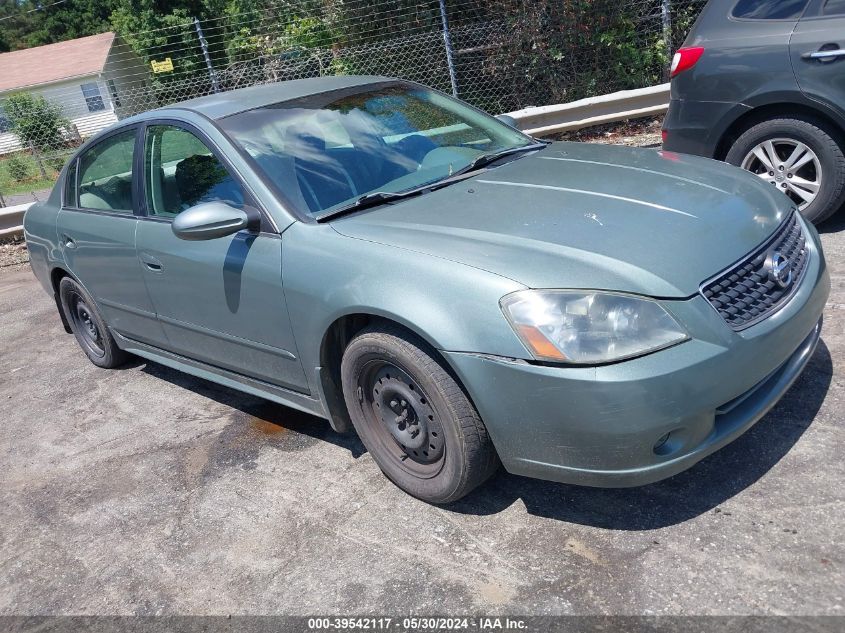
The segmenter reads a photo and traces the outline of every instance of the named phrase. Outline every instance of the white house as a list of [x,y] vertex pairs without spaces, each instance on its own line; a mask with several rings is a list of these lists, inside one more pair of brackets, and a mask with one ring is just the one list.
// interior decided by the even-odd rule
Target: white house
[[100,34],[43,46],[0,54],[0,154],[21,149],[20,141],[9,131],[9,123],[2,111],[3,98],[20,91],[43,95],[48,101],[60,105],[66,117],[73,122],[83,138],[91,135],[119,119],[154,106],[149,80],[149,68],[114,32]]

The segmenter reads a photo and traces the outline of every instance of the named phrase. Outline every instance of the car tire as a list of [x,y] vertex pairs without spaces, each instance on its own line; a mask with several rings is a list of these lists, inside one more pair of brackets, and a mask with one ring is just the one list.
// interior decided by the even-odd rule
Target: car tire
[[[769,141],[774,141],[776,150],[785,164],[790,152],[790,143],[802,143],[814,153],[821,171],[815,184],[818,188],[815,198],[800,210],[806,219],[817,224],[826,219],[840,209],[845,201],[845,156],[837,134],[822,122],[807,118],[779,118],[762,122],[745,131],[733,144],[726,157],[726,161],[737,166],[747,168],[768,180],[768,174],[774,173],[773,179],[779,187],[790,187],[789,180],[794,176],[786,170],[783,174],[779,170],[780,165],[774,165],[774,172],[765,172],[764,163],[752,156],[752,151]],[[816,171],[814,167],[816,160],[800,167],[803,176],[809,175],[811,181]],[[802,198],[793,190],[787,189],[797,204]]]
[[95,303],[82,286],[70,277],[63,277],[59,285],[59,293],[62,310],[78,343],[93,364],[102,368],[115,368],[125,363],[130,356],[118,347]]
[[480,416],[459,384],[431,347],[419,338],[401,328],[388,326],[367,328],[358,334],[347,347],[342,358],[341,376],[345,401],[353,424],[361,440],[382,472],[401,489],[413,496],[432,504],[447,504],[460,499],[488,479],[499,466],[498,457]]

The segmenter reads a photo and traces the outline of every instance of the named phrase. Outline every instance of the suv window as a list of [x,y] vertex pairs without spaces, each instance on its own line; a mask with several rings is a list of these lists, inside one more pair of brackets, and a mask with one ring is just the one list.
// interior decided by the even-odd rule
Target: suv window
[[183,210],[198,204],[216,201],[224,202],[237,208],[243,208],[244,196],[242,187],[206,145],[194,134],[179,127],[167,125],[157,125],[148,127],[145,144],[146,190],[148,213],[155,216],[173,217]]
[[845,15],[845,0],[827,0],[824,6],[824,10],[823,11],[824,15]]
[[740,0],[733,9],[732,16],[736,18],[751,19],[796,19],[800,17],[809,1],[807,0]]
[[112,136],[98,143],[81,156],[79,164],[79,188],[78,205],[83,208],[128,213],[132,213],[133,206],[132,195],[132,165],[136,130],[132,129]]

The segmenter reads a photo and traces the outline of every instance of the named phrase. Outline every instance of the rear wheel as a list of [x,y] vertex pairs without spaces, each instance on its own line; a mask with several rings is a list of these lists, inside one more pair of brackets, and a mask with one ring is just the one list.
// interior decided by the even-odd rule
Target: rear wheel
[[461,498],[486,480],[498,467],[498,459],[485,427],[474,407],[450,373],[436,359],[436,352],[418,338],[400,329],[389,327],[369,328],[355,337],[344,352],[341,369],[344,397],[355,429],[375,461],[387,477],[408,493],[430,503],[445,504]]
[[59,292],[62,308],[77,341],[92,363],[103,368],[112,368],[125,364],[129,355],[118,347],[91,297],[76,281],[69,277],[64,277],[59,284]]
[[835,133],[826,129],[822,123],[798,118],[783,118],[762,122],[752,127],[740,136],[728,152],[726,160],[730,163],[752,172],[766,182],[776,187],[791,199],[807,219],[815,223],[821,222],[837,211],[845,201],[845,156],[842,148],[835,139]]

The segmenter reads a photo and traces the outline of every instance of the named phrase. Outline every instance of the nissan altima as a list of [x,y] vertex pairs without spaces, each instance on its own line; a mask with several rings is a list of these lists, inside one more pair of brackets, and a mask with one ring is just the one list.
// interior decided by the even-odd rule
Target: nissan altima
[[383,473],[405,491],[431,503],[449,503],[472,491],[500,467],[521,475],[590,486],[636,486],[677,474],[739,436],[771,408],[800,374],[817,344],[830,283],[817,233],[788,198],[750,173],[707,159],[645,149],[539,141],[460,101],[414,83],[378,77],[331,77],[260,86],[208,96],[127,118],[84,144],[64,168],[49,199],[29,209],[24,224],[33,272],[56,303],[61,320],[94,365],[113,369],[133,354],[327,419],[338,433],[355,430]]

